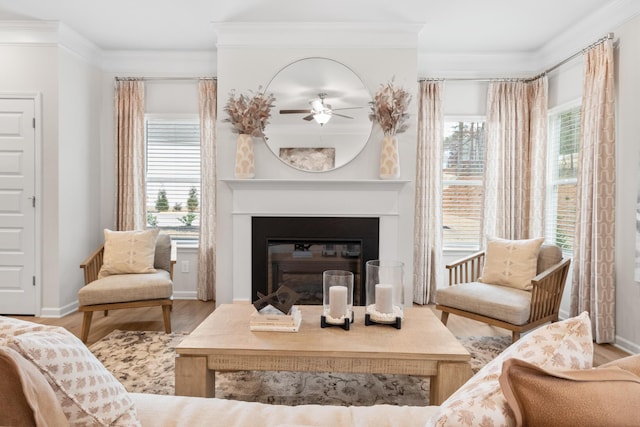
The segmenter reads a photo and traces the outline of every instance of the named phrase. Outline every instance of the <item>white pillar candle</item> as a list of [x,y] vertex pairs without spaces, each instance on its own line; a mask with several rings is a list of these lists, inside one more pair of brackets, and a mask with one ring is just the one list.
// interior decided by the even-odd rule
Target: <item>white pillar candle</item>
[[346,315],[347,305],[347,286],[331,286],[329,289],[329,300],[330,308],[329,313],[332,318],[337,319],[341,317]]
[[375,300],[376,310],[380,313],[384,313],[389,314],[393,313],[393,285],[387,284],[375,284]]

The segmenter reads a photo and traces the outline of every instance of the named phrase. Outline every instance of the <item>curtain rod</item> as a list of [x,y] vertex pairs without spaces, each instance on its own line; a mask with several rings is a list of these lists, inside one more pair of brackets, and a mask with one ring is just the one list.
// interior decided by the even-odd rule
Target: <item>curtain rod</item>
[[536,80],[548,74],[583,54],[593,48],[605,42],[606,41],[614,38],[614,33],[610,32],[605,36],[601,38],[549,68],[538,74],[532,77],[522,78],[466,78],[462,77],[456,78],[420,78],[417,82],[428,81],[469,81],[482,82],[505,81],[522,81],[527,82]]
[[181,81],[202,80],[217,80],[217,77],[115,77],[115,81],[139,80],[140,81]]

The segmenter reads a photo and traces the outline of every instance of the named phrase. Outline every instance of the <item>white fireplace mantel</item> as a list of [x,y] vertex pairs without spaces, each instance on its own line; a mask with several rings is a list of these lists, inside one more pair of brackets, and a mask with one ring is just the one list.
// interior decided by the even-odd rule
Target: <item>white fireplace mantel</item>
[[232,191],[233,257],[233,301],[251,301],[251,272],[246,265],[250,265],[252,216],[291,216],[340,217],[376,217],[380,219],[379,240],[379,255],[381,259],[394,259],[398,256],[400,228],[400,196],[411,181],[403,180],[379,180],[375,179],[357,180],[332,180],[328,179],[314,180],[252,179],[247,180],[221,179]]

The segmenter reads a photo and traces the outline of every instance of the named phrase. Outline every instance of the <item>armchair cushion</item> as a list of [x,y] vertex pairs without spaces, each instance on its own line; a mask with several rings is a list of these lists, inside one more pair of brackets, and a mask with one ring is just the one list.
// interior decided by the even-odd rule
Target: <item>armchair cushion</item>
[[508,240],[497,238],[488,238],[484,265],[481,277],[477,280],[481,282],[506,286],[526,290],[531,290],[531,279],[536,276],[539,250],[545,238],[517,240]]
[[154,263],[156,250],[156,243],[159,230],[155,229],[140,231],[112,231],[105,228],[104,233],[105,240],[104,247],[103,264],[100,270],[98,278],[102,278],[111,275],[134,273],[155,273]]
[[83,287],[78,292],[78,301],[81,306],[100,304],[147,300],[168,298],[172,296],[172,282],[168,271],[157,269],[155,273],[141,274],[123,274],[108,276],[102,278],[94,281]]
[[437,290],[435,299],[438,304],[486,316],[516,325],[523,325],[528,322],[530,315],[531,292],[515,288],[477,282],[469,282],[443,288]]
[[509,359],[504,362],[499,381],[504,395],[515,416],[516,425],[544,425],[553,420],[553,426],[597,426],[604,425],[627,426],[640,426],[640,413],[637,409],[640,405],[640,377],[617,366],[612,366],[580,370],[567,370],[545,369],[518,359]]

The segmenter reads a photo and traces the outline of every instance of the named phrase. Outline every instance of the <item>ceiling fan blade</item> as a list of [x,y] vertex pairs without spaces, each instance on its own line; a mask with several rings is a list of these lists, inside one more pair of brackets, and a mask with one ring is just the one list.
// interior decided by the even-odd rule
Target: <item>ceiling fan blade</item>
[[304,113],[308,114],[309,113],[309,109],[301,109],[295,110],[291,109],[293,110],[280,110],[279,113],[282,114],[295,114]]
[[349,119],[353,119],[353,117],[340,114],[334,113],[331,114],[334,116],[336,116]]
[[332,111],[343,110],[357,109],[361,109],[365,107],[345,107],[343,108],[338,108],[332,109]]
[[314,116],[314,114],[310,114],[308,115],[304,117],[303,116],[303,120],[309,121],[313,120]]

